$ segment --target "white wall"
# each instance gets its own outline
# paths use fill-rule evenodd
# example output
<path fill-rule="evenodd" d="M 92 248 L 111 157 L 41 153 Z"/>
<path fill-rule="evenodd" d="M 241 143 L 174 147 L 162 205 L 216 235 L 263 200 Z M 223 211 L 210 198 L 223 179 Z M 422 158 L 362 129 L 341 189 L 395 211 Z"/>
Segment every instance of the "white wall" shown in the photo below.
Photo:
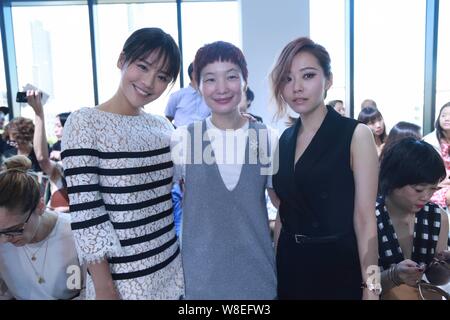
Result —
<path fill-rule="evenodd" d="M 240 0 L 242 23 L 242 47 L 248 64 L 249 74 L 249 85 L 255 94 L 255 99 L 252 104 L 249 112 L 259 115 L 263 118 L 265 123 L 272 126 L 277 127 L 281 130 L 285 127 L 282 120 L 275 124 L 272 121 L 275 108 L 271 102 L 270 89 L 268 79 L 268 75 L 277 57 L 285 45 L 290 41 L 298 37 L 309 35 L 309 0 Z"/>

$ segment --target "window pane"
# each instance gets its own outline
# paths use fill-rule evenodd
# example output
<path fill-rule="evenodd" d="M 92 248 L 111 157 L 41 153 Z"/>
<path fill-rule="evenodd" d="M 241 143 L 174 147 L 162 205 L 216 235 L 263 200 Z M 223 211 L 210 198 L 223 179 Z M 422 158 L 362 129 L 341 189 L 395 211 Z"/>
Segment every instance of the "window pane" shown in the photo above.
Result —
<path fill-rule="evenodd" d="M 327 101 L 334 100 L 341 100 L 345 102 L 345 0 L 315 0 L 310 2 L 310 36 L 312 40 L 324 46 L 330 54 L 333 77 L 333 85 L 327 94 Z"/>
<path fill-rule="evenodd" d="M 437 71 L 436 108 L 436 117 L 438 116 L 440 108 L 446 103 L 450 101 L 450 58 L 450 8 L 450 1 L 439 1 L 439 15 L 438 48 Z"/>
<path fill-rule="evenodd" d="M 183 42 L 183 49 L 184 73 L 185 85 L 187 85 L 189 80 L 187 69 L 189 64 L 194 60 L 197 50 L 205 44 L 220 40 L 229 42 L 242 49 L 241 40 L 240 17 L 239 1 L 232 1 L 216 2 L 212 1 L 210 2 L 182 2 L 181 6 L 182 18 Z"/>
<path fill-rule="evenodd" d="M 375 100 L 388 128 L 400 121 L 409 121 L 421 126 L 423 115 L 422 109 L 424 98 L 423 89 L 426 4 L 426 0 L 398 0 L 394 1 L 386 0 L 357 0 L 355 4 L 355 116 L 359 114 L 361 102 L 367 98 Z"/>
<path fill-rule="evenodd" d="M 53 124 L 54 118 L 58 113 L 75 110 L 85 106 L 92 106 L 94 102 L 92 79 L 92 68 L 88 22 L 88 10 L 86 5 L 78 6 L 12 7 L 15 46 L 18 72 L 19 88 L 28 83 L 32 84 L 48 93 L 50 97 L 45 107 L 47 123 L 47 132 L 49 136 L 53 134 Z M 30 106 L 21 109 L 22 116 L 34 119 L 34 114 Z"/>
<path fill-rule="evenodd" d="M 0 106 L 8 106 L 7 101 L 6 83 L 5 74 L 4 63 L 3 52 L 2 43 L 1 32 L 0 35 L 0 53 L 1 51 L 0 58 Z"/>
<path fill-rule="evenodd" d="M 97 49 L 98 84 L 99 92 L 99 99 L 100 103 L 104 102 L 113 96 L 118 88 L 120 80 L 120 71 L 117 67 L 117 62 L 124 43 L 132 32 L 143 27 L 159 27 L 172 36 L 178 44 L 177 14 L 176 3 L 147 3 L 145 4 L 118 4 L 98 5 L 98 25 L 99 29 Z M 158 99 L 146 107 L 146 111 L 157 114 L 163 115 L 168 98 L 171 92 L 171 85 L 164 94 Z M 179 88 L 179 80 L 173 87 L 172 91 Z"/>

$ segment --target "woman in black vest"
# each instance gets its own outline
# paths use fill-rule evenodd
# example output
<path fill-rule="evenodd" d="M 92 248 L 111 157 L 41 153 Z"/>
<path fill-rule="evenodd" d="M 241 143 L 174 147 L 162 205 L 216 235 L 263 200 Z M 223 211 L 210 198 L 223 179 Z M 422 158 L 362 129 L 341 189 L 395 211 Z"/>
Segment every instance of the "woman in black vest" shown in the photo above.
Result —
<path fill-rule="evenodd" d="M 412 138 L 405 138 L 386 150 L 380 166 L 379 186 L 380 192 L 376 208 L 379 248 L 379 262 L 382 269 L 381 282 L 383 289 L 382 299 L 403 300 L 419 299 L 417 284 L 422 277 L 425 265 L 428 265 L 437 254 L 447 250 L 447 239 L 449 228 L 447 214 L 437 205 L 428 201 L 437 189 L 437 184 L 446 177 L 446 171 L 441 157 L 429 143 Z"/>
<path fill-rule="evenodd" d="M 278 172 L 273 179 L 274 188 L 281 201 L 276 230 L 280 230 L 277 249 L 278 293 L 280 299 L 377 299 L 377 291 L 370 287 L 363 290 L 371 268 L 377 268 L 377 235 L 374 209 L 377 188 L 378 160 L 373 135 L 369 128 L 352 119 L 343 117 L 324 103 L 327 90 L 332 86 L 332 78 L 329 55 L 323 47 L 306 38 L 299 38 L 289 43 L 283 50 L 271 74 L 272 90 L 280 115 L 284 114 L 287 105 L 300 115 L 295 124 L 284 132 L 280 139 L 279 148 L 280 163 Z"/>

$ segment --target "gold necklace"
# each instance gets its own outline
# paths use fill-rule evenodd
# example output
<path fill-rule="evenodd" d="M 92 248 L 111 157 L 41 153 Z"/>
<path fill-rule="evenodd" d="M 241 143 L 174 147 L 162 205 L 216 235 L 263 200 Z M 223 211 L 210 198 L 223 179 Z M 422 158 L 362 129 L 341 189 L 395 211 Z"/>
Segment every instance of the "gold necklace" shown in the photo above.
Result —
<path fill-rule="evenodd" d="M 45 243 L 43 243 L 37 250 L 33 252 L 27 247 L 26 246 L 26 245 L 23 247 L 27 253 L 27 257 L 31 252 L 31 259 L 32 261 L 36 261 L 37 257 L 36 256 L 38 252 L 42 249 Z"/>
<path fill-rule="evenodd" d="M 38 273 L 36 268 L 33 263 L 37 260 L 36 253 L 42 248 L 44 244 L 43 243 L 33 255 L 32 253 L 31 260 L 28 254 L 28 249 L 24 246 L 23 248 L 25 252 L 25 256 L 26 256 L 37 278 L 37 283 L 41 284 L 45 283 L 45 280 L 43 276 L 46 261 L 48 246 L 49 239 L 48 237 L 45 241 L 45 242 L 46 247 L 44 257 L 42 264 L 41 271 L 42 272 Z"/>

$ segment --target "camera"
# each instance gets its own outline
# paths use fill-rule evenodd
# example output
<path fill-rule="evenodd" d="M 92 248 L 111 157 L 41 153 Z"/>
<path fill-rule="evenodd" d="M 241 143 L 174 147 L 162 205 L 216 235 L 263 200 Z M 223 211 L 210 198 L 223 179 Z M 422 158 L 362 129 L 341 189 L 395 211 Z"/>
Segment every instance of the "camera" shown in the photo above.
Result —
<path fill-rule="evenodd" d="M 27 97 L 27 92 L 23 91 L 24 92 L 17 92 L 16 98 L 16 102 L 21 103 L 26 103 L 28 102 Z M 40 94 L 40 95 L 42 99 L 42 91 Z"/>

